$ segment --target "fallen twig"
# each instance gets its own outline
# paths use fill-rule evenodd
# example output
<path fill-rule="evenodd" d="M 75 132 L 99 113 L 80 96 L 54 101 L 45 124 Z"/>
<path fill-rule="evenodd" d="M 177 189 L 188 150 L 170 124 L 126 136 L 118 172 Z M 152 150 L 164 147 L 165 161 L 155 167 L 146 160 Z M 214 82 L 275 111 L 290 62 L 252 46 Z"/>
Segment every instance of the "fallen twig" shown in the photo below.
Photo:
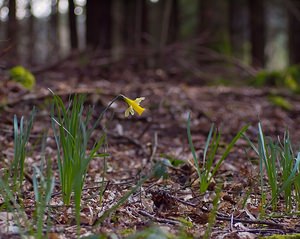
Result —
<path fill-rule="evenodd" d="M 278 228 L 276 229 L 281 229 L 285 230 L 286 226 L 286 225 L 275 222 L 273 222 L 262 220 L 255 220 L 239 219 L 231 217 L 217 216 L 216 219 L 222 221 L 228 221 L 233 223 L 238 222 L 250 224 L 256 224 L 272 226 Z M 293 232 L 298 232 L 298 231 L 294 229 L 288 228 L 288 231 Z"/>
<path fill-rule="evenodd" d="M 143 210 L 138 210 L 138 214 L 139 214 L 146 217 L 150 218 L 152 221 L 156 221 L 156 222 L 168 224 L 173 225 L 180 225 L 180 222 L 174 220 L 162 218 L 154 217 L 156 216 L 152 215 L 149 213 Z"/>

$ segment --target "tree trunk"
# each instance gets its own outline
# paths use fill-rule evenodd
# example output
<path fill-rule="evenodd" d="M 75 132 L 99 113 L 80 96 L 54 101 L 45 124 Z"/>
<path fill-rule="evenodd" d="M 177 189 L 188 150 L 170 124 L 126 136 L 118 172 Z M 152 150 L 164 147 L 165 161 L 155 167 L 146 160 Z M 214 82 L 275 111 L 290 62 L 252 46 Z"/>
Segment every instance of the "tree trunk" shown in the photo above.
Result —
<path fill-rule="evenodd" d="M 246 12 L 247 14 L 246 7 L 246 0 L 229 0 L 229 6 L 228 4 L 229 12 L 229 36 L 230 42 L 231 54 L 240 58 L 243 58 L 243 51 L 246 40 L 246 35 L 247 19 Z"/>
<path fill-rule="evenodd" d="M 147 39 L 149 34 L 148 17 L 148 11 L 147 4 L 147 0 L 141 0 L 139 7 L 140 5 L 139 12 L 140 12 L 139 19 L 141 19 L 140 25 L 141 37 L 140 35 L 141 42 L 143 45 L 147 43 Z"/>
<path fill-rule="evenodd" d="M 199 24 L 198 31 L 200 34 L 204 33 L 208 33 L 212 31 L 215 27 L 214 26 L 215 19 L 214 21 L 214 12 L 211 5 L 212 4 L 210 0 L 199 0 L 199 5 L 198 3 L 199 9 Z"/>
<path fill-rule="evenodd" d="M 75 9 L 75 5 L 73 0 L 69 0 L 69 10 L 68 14 L 69 20 L 70 41 L 71 45 L 71 49 L 77 49 L 78 47 L 78 40 L 77 31 L 76 16 L 74 11 Z"/>
<path fill-rule="evenodd" d="M 206 45 L 207 46 L 222 53 L 227 54 L 229 53 L 228 27 L 228 1 L 220 0 L 213 0 L 215 1 L 207 0 L 199 0 L 198 9 L 199 14 L 198 21 L 198 34 L 207 42 Z"/>
<path fill-rule="evenodd" d="M 87 45 L 94 48 L 98 47 L 101 49 L 110 49 L 112 44 L 111 42 L 112 24 L 111 10 L 112 0 L 88 0 L 86 6 L 86 37 Z"/>
<path fill-rule="evenodd" d="M 59 0 L 52 0 L 51 13 L 50 17 L 51 25 L 52 23 L 54 27 L 55 25 L 55 28 L 57 28 L 59 19 L 58 12 L 58 8 Z M 31 2 L 29 2 L 30 7 L 31 6 Z"/>
<path fill-rule="evenodd" d="M 289 40 L 288 44 L 289 52 L 289 63 L 292 64 L 299 64 L 300 62 L 300 1 L 298 0 L 290 0 L 290 8 L 288 13 L 289 19 L 288 18 L 289 22 L 288 34 Z"/>
<path fill-rule="evenodd" d="M 56 39 L 59 39 L 59 15 L 58 8 L 59 0 L 52 0 L 51 14 L 50 17 L 50 29 L 49 33 L 51 37 L 52 46 L 50 50 L 51 51 L 60 52 L 60 43 L 61 42 Z M 60 53 L 59 54 L 55 57 L 60 57 Z M 34 20 L 32 15 L 32 17 L 32 23 Z"/>
<path fill-rule="evenodd" d="M 135 41 L 138 46 L 145 44 L 146 43 L 145 39 L 146 39 L 145 33 L 146 35 L 148 31 L 148 17 L 147 4 L 147 0 L 138 0 L 136 3 L 136 7 L 135 30 L 136 34 Z"/>
<path fill-rule="evenodd" d="M 168 37 L 167 43 L 172 43 L 177 41 L 178 39 L 180 29 L 179 14 L 178 4 L 178 0 L 172 0 L 172 2 L 170 18 L 169 26 Z"/>
<path fill-rule="evenodd" d="M 252 61 L 252 65 L 255 67 L 264 67 L 265 63 L 265 52 L 264 54 L 265 48 L 266 35 L 265 26 L 265 1 L 263 0 L 248 0 L 249 7 L 250 29 L 251 52 Z"/>
<path fill-rule="evenodd" d="M 135 19 L 136 13 L 136 6 L 137 0 L 129 0 L 125 1 L 121 1 L 123 2 L 123 17 L 124 15 L 123 38 L 124 44 L 127 48 L 128 46 L 132 47 L 135 45 L 136 31 L 135 32 L 136 26 L 135 28 L 136 23 Z"/>
<path fill-rule="evenodd" d="M 30 49 L 28 53 L 28 61 L 32 66 L 34 63 L 34 50 L 32 49 L 31 48 L 33 42 L 37 42 L 35 40 L 34 27 L 34 16 L 32 14 L 32 9 L 31 2 L 32 1 L 28 2 L 27 8 L 30 15 L 28 18 L 28 28 L 29 40 L 29 44 L 26 46 Z M 50 20 L 51 22 L 51 17 Z M 56 40 L 55 42 L 57 42 Z"/>
<path fill-rule="evenodd" d="M 16 11 L 16 0 L 9 0 L 9 8 L 8 23 L 7 34 L 8 38 L 11 42 L 15 43 L 16 37 L 16 33 L 19 31 L 15 28 L 17 28 Z"/>
<path fill-rule="evenodd" d="M 176 41 L 178 37 L 179 27 L 178 6 L 178 1 L 176 0 L 166 0 L 164 3 L 164 7 L 162 27 L 161 40 L 161 46 L 172 43 Z"/>
<path fill-rule="evenodd" d="M 129 0 L 121 2 L 123 3 L 123 14 L 124 20 L 123 33 L 123 37 L 124 45 L 127 46 L 133 47 L 134 46 L 138 46 L 145 42 L 143 39 L 145 39 L 144 35 L 147 30 L 147 11 L 146 0 Z"/>

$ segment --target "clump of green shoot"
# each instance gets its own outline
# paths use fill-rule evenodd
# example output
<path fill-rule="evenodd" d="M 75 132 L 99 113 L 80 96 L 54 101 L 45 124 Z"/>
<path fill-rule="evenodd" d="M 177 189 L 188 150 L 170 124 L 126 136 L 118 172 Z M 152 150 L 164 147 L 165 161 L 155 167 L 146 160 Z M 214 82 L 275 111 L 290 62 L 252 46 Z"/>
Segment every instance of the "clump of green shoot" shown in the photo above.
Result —
<path fill-rule="evenodd" d="M 0 178 L 0 187 L 1 195 L 5 200 L 1 207 L 4 208 L 8 218 L 12 215 L 12 219 L 16 225 L 14 230 L 20 235 L 24 237 L 27 233 L 35 237 L 34 238 L 40 239 L 44 237 L 44 231 L 49 231 L 44 229 L 44 221 L 46 209 L 51 197 L 53 191 L 54 185 L 54 177 L 51 176 L 48 169 L 47 171 L 46 178 L 38 167 L 34 167 L 33 183 L 35 199 L 34 215 L 30 221 L 25 212 L 23 205 L 16 200 L 14 190 L 4 178 Z M 7 221 L 7 228 L 9 225 L 10 221 Z"/>
<path fill-rule="evenodd" d="M 187 132 L 189 145 L 191 150 L 194 162 L 198 176 L 200 185 L 200 193 L 205 193 L 222 163 L 227 157 L 235 144 L 241 136 L 245 133 L 249 126 L 244 126 L 236 135 L 233 139 L 228 145 L 222 155 L 219 161 L 215 164 L 215 158 L 217 154 L 220 143 L 221 133 L 215 129 L 214 124 L 211 126 L 206 142 L 203 155 L 202 162 L 199 160 L 196 154 L 196 151 L 193 144 L 191 132 L 191 126 L 190 128 L 191 122 L 190 115 L 189 113 L 187 124 Z M 202 163 L 202 168 L 199 164 Z"/>
<path fill-rule="evenodd" d="M 43 238 L 44 220 L 46 209 L 51 198 L 51 195 L 53 191 L 54 185 L 55 184 L 54 177 L 51 175 L 49 170 L 47 170 L 47 172 L 46 176 L 43 175 L 41 170 L 37 167 L 34 167 L 33 182 L 35 198 L 36 207 L 35 208 L 35 215 L 36 221 L 35 238 Z"/>
<path fill-rule="evenodd" d="M 23 182 L 24 176 L 24 166 L 26 155 L 26 147 L 28 143 L 35 115 L 35 109 L 33 109 L 30 115 L 30 117 L 28 121 L 24 120 L 24 119 L 23 115 L 18 123 L 18 121 L 16 114 L 14 117 L 13 123 L 14 133 L 14 158 L 11 167 L 11 174 L 13 178 L 13 182 L 15 186 L 15 192 L 19 192 Z"/>
<path fill-rule="evenodd" d="M 258 148 L 246 137 L 251 146 L 259 157 L 260 179 L 261 195 L 263 208 L 271 204 L 273 210 L 277 210 L 278 200 L 282 194 L 286 210 L 291 211 L 293 204 L 293 198 L 295 198 L 299 208 L 300 203 L 299 198 L 299 175 L 300 153 L 295 156 L 288 131 L 285 132 L 283 142 L 279 140 L 274 142 L 272 139 L 265 136 L 262 129 L 261 123 L 258 124 Z M 270 203 L 266 203 L 266 187 L 271 188 L 271 199 Z M 265 173 L 267 177 L 267 182 L 265 179 Z"/>
<path fill-rule="evenodd" d="M 100 149 L 105 148 L 106 142 L 106 136 L 104 132 L 94 143 L 93 146 L 89 147 L 89 142 L 91 144 L 92 134 L 105 113 L 113 103 L 119 99 L 125 100 L 129 108 L 125 111 L 125 117 L 132 115 L 136 112 L 140 115 L 146 110 L 139 105 L 144 98 L 144 97 L 137 98 L 133 100 L 120 94 L 114 98 L 102 112 L 94 124 L 91 123 L 93 110 L 90 106 L 87 110 L 84 107 L 84 95 L 74 95 L 67 108 L 65 106 L 61 98 L 55 94 L 49 89 L 53 95 L 53 103 L 51 112 L 52 126 L 58 150 L 57 149 L 57 154 L 59 171 L 63 201 L 65 205 L 70 205 L 71 199 L 71 194 L 74 193 L 75 209 L 76 219 L 78 226 L 80 221 L 80 205 L 82 190 L 85 178 L 90 161 L 95 158 L 104 158 L 109 156 L 106 152 L 99 153 Z M 103 193 L 103 189 L 99 191 Z"/>
<path fill-rule="evenodd" d="M 42 148 L 42 160 L 40 166 L 41 167 L 33 166 L 33 173 L 32 180 L 35 199 L 35 204 L 33 216 L 29 219 L 25 212 L 24 205 L 20 204 L 20 201 L 16 199 L 15 195 L 16 195 L 15 185 L 11 185 L 8 171 L 4 171 L 0 176 L 0 189 L 1 195 L 4 199 L 4 203 L 1 205 L 1 209 L 5 208 L 6 212 L 13 217 L 12 220 L 16 223 L 15 229 L 20 236 L 27 235 L 32 235 L 36 238 L 43 238 L 45 230 L 44 225 L 45 213 L 53 191 L 54 185 L 54 178 L 52 175 L 50 160 L 47 163 L 45 176 L 43 172 L 45 158 L 44 154 L 45 150 L 45 141 L 46 137 L 44 137 Z M 16 116 L 14 117 L 16 138 L 19 144 L 15 145 L 17 154 L 15 157 L 19 155 L 21 151 L 23 160 L 25 157 L 25 147 L 29 137 L 29 133 L 32 126 L 32 123 L 35 111 L 33 111 L 30 118 L 29 123 L 25 123 L 22 117 L 20 123 L 20 128 L 17 132 L 17 123 Z M 20 160 L 18 160 L 16 165 L 20 165 Z M 22 172 L 19 167 L 18 173 Z M 24 132 L 26 133 L 24 137 Z"/>
<path fill-rule="evenodd" d="M 84 95 L 75 95 L 66 108 L 61 98 L 53 93 L 53 104 L 51 113 L 52 121 L 52 126 L 57 146 L 57 152 L 60 180 L 64 205 L 70 205 L 72 192 L 74 192 L 75 209 L 77 222 L 79 223 L 81 194 L 89 164 L 92 159 L 98 157 L 104 157 L 109 155 L 105 153 L 99 153 L 99 151 L 104 145 L 106 141 L 106 137 L 103 133 L 90 148 L 88 143 L 91 143 L 91 136 L 96 126 L 95 124 L 91 126 L 92 109 L 90 106 L 86 111 L 84 108 Z"/>
<path fill-rule="evenodd" d="M 44 164 L 46 160 L 45 157 L 45 141 L 46 137 L 45 136 L 42 145 L 42 159 L 40 167 L 34 166 L 33 171 L 33 175 L 32 179 L 35 199 L 35 207 L 34 216 L 36 228 L 33 229 L 35 238 L 39 239 L 44 237 L 44 219 L 47 214 L 47 207 L 50 201 L 53 191 L 55 184 L 55 179 L 52 173 L 51 162 L 52 161 L 48 160 L 47 161 L 46 167 L 44 171 Z"/>
<path fill-rule="evenodd" d="M 20 200 L 17 200 L 15 193 L 15 188 L 11 186 L 11 183 L 9 179 L 9 172 L 7 171 L 0 175 L 0 194 L 1 196 L 4 200 L 1 205 L 1 211 L 6 214 L 7 219 L 2 221 L 1 220 L 2 227 L 7 228 L 11 227 L 10 230 L 14 230 L 17 234 L 21 235 L 25 235 L 26 231 L 24 230 L 30 228 L 30 223 L 28 222 L 28 218 L 22 205 L 20 205 Z M 13 220 L 14 224 L 13 226 L 10 225 L 12 220 Z"/>
<path fill-rule="evenodd" d="M 297 208 L 299 212 L 300 210 L 300 167 L 298 167 L 297 172 L 297 176 L 296 176 L 294 181 L 295 189 L 295 199 L 297 203 Z"/>
<path fill-rule="evenodd" d="M 286 131 L 284 136 L 283 143 L 284 144 L 279 143 L 279 147 L 280 157 L 279 159 L 281 171 L 282 171 L 280 175 L 281 177 L 282 186 L 283 187 L 279 188 L 279 193 L 283 192 L 285 203 L 286 210 L 291 210 L 292 208 L 293 191 L 295 187 L 297 170 L 299 170 L 300 157 L 299 156 L 295 157 L 292 146 L 288 131 Z"/>

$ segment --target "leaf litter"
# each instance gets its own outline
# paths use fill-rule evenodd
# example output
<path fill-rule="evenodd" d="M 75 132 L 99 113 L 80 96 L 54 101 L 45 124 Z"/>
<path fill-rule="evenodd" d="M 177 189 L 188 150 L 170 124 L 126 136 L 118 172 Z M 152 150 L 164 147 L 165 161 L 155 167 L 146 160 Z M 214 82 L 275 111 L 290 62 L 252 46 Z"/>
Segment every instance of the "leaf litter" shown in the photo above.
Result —
<path fill-rule="evenodd" d="M 293 103 L 293 108 L 289 110 L 282 109 L 268 100 L 269 93 L 274 89 L 258 89 L 247 87 L 201 86 L 184 84 L 172 79 L 164 81 L 134 77 L 129 81 L 104 79 L 60 81 L 45 73 L 44 77 L 49 79 L 37 83 L 37 88 L 31 92 L 25 91 L 13 82 L 8 83 L 6 91 L 1 90 L 1 101 L 4 105 L 1 110 L 1 170 L 9 165 L 13 157 L 13 115 L 27 115 L 35 104 L 38 110 L 31 136 L 30 155 L 26 159 L 26 174 L 32 175 L 33 165 L 40 165 L 40 151 L 39 144 L 42 134 L 50 128 L 49 107 L 51 96 L 47 90 L 48 86 L 67 101 L 70 93 L 78 92 L 87 94 L 87 103 L 94 106 L 99 115 L 110 100 L 120 93 L 134 98 L 141 95 L 145 96 L 144 104 L 147 109 L 141 117 L 124 118 L 125 105 L 118 103 L 108 111 L 99 128 L 94 133 L 96 137 L 104 127 L 108 135 L 107 151 L 112 155 L 107 160 L 106 170 L 103 174 L 104 159 L 95 159 L 91 162 L 82 196 L 80 217 L 81 229 L 80 234 L 84 236 L 103 233 L 121 238 L 125 237 L 137 231 L 157 225 L 164 231 L 177 234 L 183 231 L 195 238 L 204 236 L 211 216 L 217 185 L 222 184 L 216 215 L 216 222 L 212 227 L 212 238 L 255 238 L 259 235 L 283 234 L 300 232 L 298 215 L 286 214 L 282 207 L 273 217 L 259 218 L 261 204 L 258 198 L 259 190 L 257 158 L 245 140 L 240 139 L 220 168 L 210 184 L 207 193 L 199 194 L 199 184 L 186 134 L 186 125 L 188 113 L 192 114 L 191 129 L 197 155 L 202 156 L 206 138 L 212 122 L 222 131 L 222 148 L 227 144 L 243 125 L 250 124 L 247 134 L 255 142 L 258 133 L 257 122 L 262 122 L 266 135 L 282 137 L 286 128 L 290 130 L 291 137 L 298 148 L 300 137 L 300 96 L 291 95 L 283 91 L 279 93 Z M 51 226 L 49 238 L 76 238 L 76 224 L 72 207 L 63 206 L 57 175 L 56 184 L 49 206 Z M 118 202 L 158 160 L 165 166 L 165 177 L 149 179 L 120 207 L 99 225 L 95 226 L 96 221 L 108 209 Z M 18 229 L 10 212 L 3 211 L 0 218 L 0 232 L 4 238 L 14 238 Z M 34 195 L 29 181 L 25 179 L 23 204 L 28 218 L 32 217 L 34 202 Z M 56 148 L 51 129 L 47 139 L 46 154 L 53 162 L 53 170 L 57 173 Z M 100 190 L 104 190 L 103 198 L 100 198 Z"/>

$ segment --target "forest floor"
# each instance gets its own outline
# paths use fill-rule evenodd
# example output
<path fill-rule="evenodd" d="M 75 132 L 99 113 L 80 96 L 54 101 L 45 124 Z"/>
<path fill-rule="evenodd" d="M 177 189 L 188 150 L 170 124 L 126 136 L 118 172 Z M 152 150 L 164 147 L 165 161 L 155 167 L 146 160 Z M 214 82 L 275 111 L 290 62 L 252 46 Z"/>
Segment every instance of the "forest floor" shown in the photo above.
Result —
<path fill-rule="evenodd" d="M 200 238 L 207 232 L 209 225 L 212 225 L 211 238 L 253 238 L 266 235 L 300 233 L 299 218 L 296 214 L 287 214 L 280 203 L 276 212 L 267 207 L 265 217 L 260 217 L 260 199 L 258 158 L 245 139 L 241 137 L 214 177 L 214 181 L 205 194 L 199 194 L 199 184 L 187 136 L 187 125 L 188 113 L 191 112 L 191 128 L 193 141 L 198 155 L 202 156 L 206 138 L 213 122 L 222 133 L 220 153 L 243 126 L 250 124 L 246 134 L 256 145 L 258 132 L 258 122 L 261 122 L 265 135 L 283 139 L 285 130 L 289 129 L 295 148 L 299 148 L 300 136 L 300 96 L 282 90 L 266 88 L 260 89 L 247 87 L 201 86 L 195 82 L 185 83 L 159 69 L 142 75 L 135 74 L 129 71 L 111 72 L 109 76 L 98 74 L 85 75 L 79 72 L 63 73 L 59 70 L 52 69 L 37 76 L 37 84 L 34 90 L 30 92 L 24 90 L 12 82 L 3 83 L 0 90 L 1 103 L 6 102 L 0 113 L 1 169 L 7 167 L 13 159 L 13 115 L 28 117 L 33 105 L 38 109 L 34 122 L 28 147 L 30 153 L 26 159 L 25 169 L 28 175 L 32 175 L 33 165 L 39 165 L 41 160 L 41 151 L 40 140 L 43 134 L 48 131 L 46 157 L 53 159 L 53 168 L 57 182 L 48 208 L 51 224 L 49 238 L 76 238 L 76 224 L 72 207 L 63 206 L 59 182 L 55 140 L 51 129 L 50 104 L 52 96 L 48 88 L 67 101 L 69 94 L 76 92 L 87 93 L 87 104 L 95 106 L 94 116 L 95 120 L 112 99 L 120 93 L 132 98 L 146 97 L 142 104 L 146 109 L 143 116 L 123 117 L 127 106 L 123 101 L 116 102 L 106 114 L 101 123 L 106 128 L 108 139 L 107 152 L 111 155 L 107 159 L 107 170 L 103 176 L 104 161 L 102 158 L 91 161 L 83 191 L 80 234 L 85 236 L 103 233 L 113 238 L 123 238 L 136 232 L 150 228 L 147 233 L 134 238 L 143 238 L 152 234 L 153 238 L 171 238 L 171 234 L 179 235 L 183 238 Z M 141 177 L 147 174 L 155 162 L 162 161 L 173 162 L 174 158 L 183 163 L 178 166 L 170 164 L 167 168 L 167 178 L 151 178 L 121 206 L 100 224 L 94 226 L 98 218 L 136 184 Z M 24 207 L 29 221 L 32 217 L 34 206 L 34 194 L 32 185 L 27 179 L 23 187 Z M 274 104 L 269 100 L 270 94 L 277 94 L 291 102 L 292 108 L 288 111 Z M 9 219 L 2 216 L 0 220 L 0 238 L 18 238 L 6 225 Z M 221 187 L 216 214 L 212 214 L 213 204 L 219 182 Z M 104 176 L 106 186 L 102 202 L 100 203 L 99 193 Z M 101 126 L 95 130 L 95 136 L 101 135 Z M 208 221 L 215 216 L 216 221 L 212 224 Z"/>

